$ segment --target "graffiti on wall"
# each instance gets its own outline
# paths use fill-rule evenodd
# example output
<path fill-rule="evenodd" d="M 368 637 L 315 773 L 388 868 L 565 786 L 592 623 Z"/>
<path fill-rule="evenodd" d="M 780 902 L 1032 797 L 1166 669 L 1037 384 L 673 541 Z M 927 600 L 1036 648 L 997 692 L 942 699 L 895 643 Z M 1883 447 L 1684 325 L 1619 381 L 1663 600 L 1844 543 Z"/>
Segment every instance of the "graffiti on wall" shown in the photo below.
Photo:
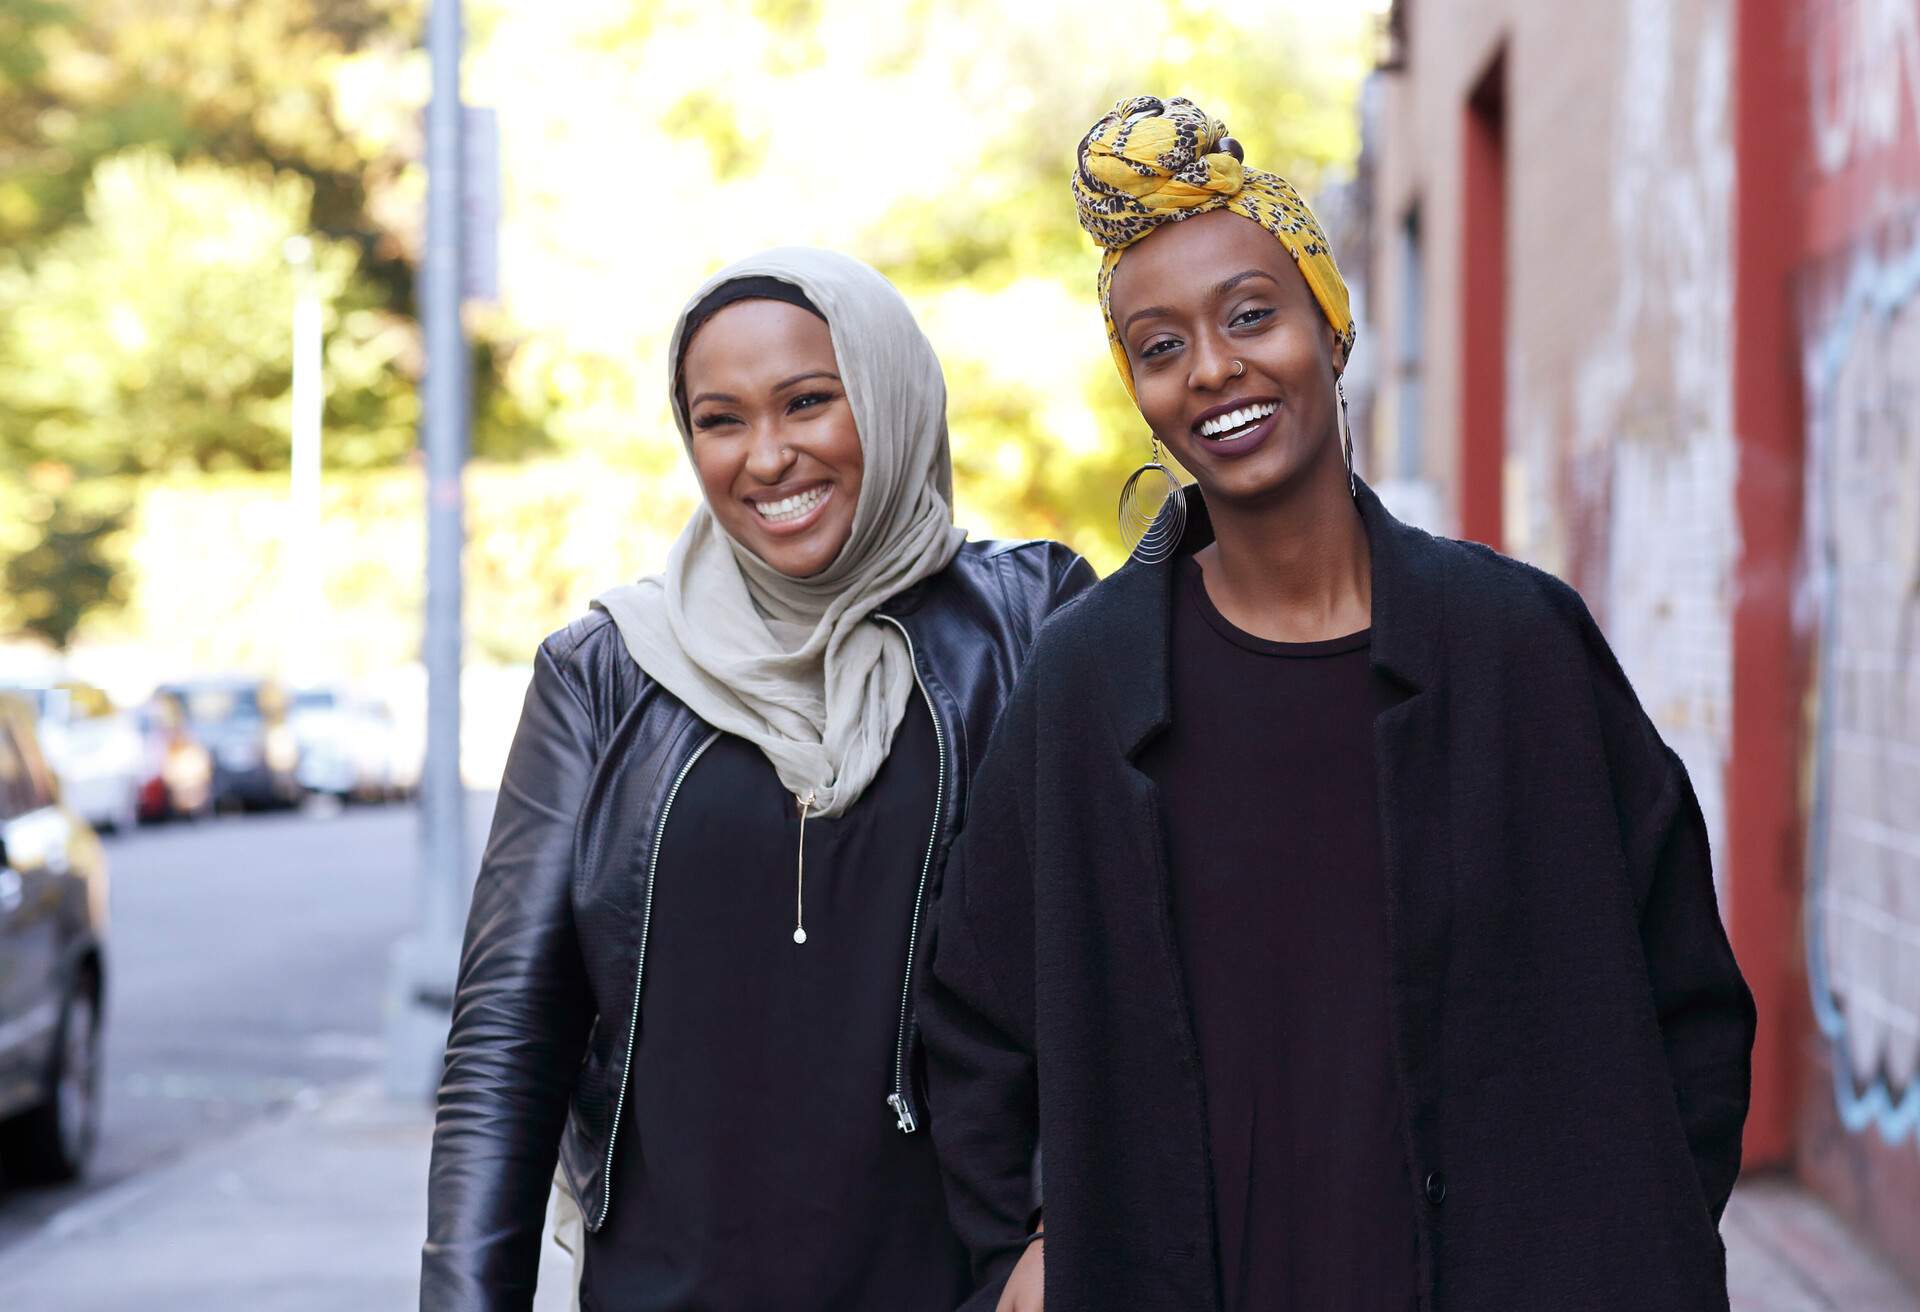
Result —
<path fill-rule="evenodd" d="M 1845 167 L 1858 156 L 1895 144 L 1903 132 L 1903 112 L 1920 125 L 1920 0 L 1850 0 L 1821 8 L 1809 32 L 1811 125 L 1816 158 L 1823 172 L 1831 174 Z"/>
<path fill-rule="evenodd" d="M 1609 202 L 1618 281 L 1579 360 L 1573 388 L 1572 515 L 1605 523 L 1599 599 L 1608 636 L 1652 717 L 1688 768 L 1715 849 L 1725 833 L 1725 771 L 1731 723 L 1733 575 L 1739 544 L 1735 498 L 1737 464 L 1730 391 L 1732 263 L 1729 245 L 1734 168 L 1730 121 L 1731 41 L 1729 6 L 1716 0 L 1631 0 L 1621 26 L 1625 46 L 1614 115 Z"/>
<path fill-rule="evenodd" d="M 1815 724 L 1806 911 L 1807 956 L 1815 1015 L 1830 1048 L 1835 1097 L 1843 1126 L 1856 1134 L 1874 1129 L 1889 1145 L 1920 1137 L 1920 214 L 1903 240 L 1861 250 L 1834 304 L 1816 316 L 1815 330 L 1806 336 L 1805 370 L 1808 423 L 1807 617 L 1816 636 Z"/>

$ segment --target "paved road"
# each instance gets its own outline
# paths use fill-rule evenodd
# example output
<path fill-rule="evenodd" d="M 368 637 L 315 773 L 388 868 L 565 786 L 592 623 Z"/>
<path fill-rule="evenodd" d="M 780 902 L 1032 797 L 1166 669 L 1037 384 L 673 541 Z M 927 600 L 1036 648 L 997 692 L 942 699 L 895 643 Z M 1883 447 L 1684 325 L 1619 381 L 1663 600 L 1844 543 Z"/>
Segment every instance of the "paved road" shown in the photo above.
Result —
<path fill-rule="evenodd" d="M 400 806 L 229 818 L 140 831 L 109 841 L 112 901 L 103 1137 L 89 1177 L 80 1185 L 49 1190 L 0 1186 L 0 1254 L 76 1203 L 299 1100 L 308 1100 L 379 1069 L 388 946 L 413 922 L 416 811 Z M 491 802 L 482 794 L 469 802 L 476 856 Z"/>

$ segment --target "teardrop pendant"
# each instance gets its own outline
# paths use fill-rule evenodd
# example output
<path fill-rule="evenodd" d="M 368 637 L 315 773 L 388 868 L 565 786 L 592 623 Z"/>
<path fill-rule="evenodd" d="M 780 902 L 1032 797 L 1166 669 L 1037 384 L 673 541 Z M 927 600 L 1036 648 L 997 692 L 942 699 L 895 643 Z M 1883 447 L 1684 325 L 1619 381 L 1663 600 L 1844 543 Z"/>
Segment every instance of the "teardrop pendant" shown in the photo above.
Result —
<path fill-rule="evenodd" d="M 804 842 L 806 822 L 809 812 L 816 803 L 816 794 L 810 791 L 805 797 L 798 798 L 800 821 L 796 876 L 796 925 L 792 935 L 794 944 L 804 944 L 808 940 L 804 925 Z"/>

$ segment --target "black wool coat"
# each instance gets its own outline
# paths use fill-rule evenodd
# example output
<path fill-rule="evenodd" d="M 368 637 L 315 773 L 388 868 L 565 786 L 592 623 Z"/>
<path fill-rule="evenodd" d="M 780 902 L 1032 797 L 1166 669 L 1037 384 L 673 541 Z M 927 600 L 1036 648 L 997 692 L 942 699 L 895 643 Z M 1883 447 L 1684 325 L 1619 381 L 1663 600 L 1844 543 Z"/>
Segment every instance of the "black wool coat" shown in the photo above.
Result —
<path fill-rule="evenodd" d="M 1400 1077 L 1423 1309 L 1687 1312 L 1728 1307 L 1718 1223 L 1738 1170 L 1756 1014 L 1719 919 L 1702 817 L 1683 765 L 1658 735 L 1577 593 L 1553 577 L 1477 545 L 1441 539 L 1397 522 L 1363 485 L 1358 498 L 1372 553 L 1372 664 L 1406 694 L 1374 722 L 1392 956 L 1391 1033 L 1353 1035 L 1354 1043 L 1390 1043 Z M 933 963 L 919 1011 L 928 1050 L 933 1133 L 949 1178 L 950 1211 L 990 1284 L 977 1303 L 988 1310 L 1030 1221 L 1033 1149 L 1044 1149 L 1048 1312 L 1211 1310 L 1221 1305 L 1202 1076 L 1171 922 L 1163 824 L 1154 786 L 1135 762 L 1169 721 L 1170 562 L 1126 566 L 1050 619 L 982 765 L 939 903 Z M 1194 488 L 1183 553 L 1212 539 Z"/>

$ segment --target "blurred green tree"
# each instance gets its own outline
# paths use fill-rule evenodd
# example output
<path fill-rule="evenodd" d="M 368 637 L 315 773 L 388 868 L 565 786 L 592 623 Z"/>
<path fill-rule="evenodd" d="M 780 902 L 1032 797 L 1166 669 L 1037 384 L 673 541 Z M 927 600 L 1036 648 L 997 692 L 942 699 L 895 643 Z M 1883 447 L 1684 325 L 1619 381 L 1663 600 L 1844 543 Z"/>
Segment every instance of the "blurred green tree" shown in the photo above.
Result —
<path fill-rule="evenodd" d="M 179 158 L 196 157 L 304 176 L 313 187 L 312 221 L 322 234 L 354 242 L 386 305 L 403 309 L 411 294 L 411 270 L 404 246 L 375 214 L 375 197 L 399 178 L 409 162 L 397 142 L 344 100 L 340 72 L 354 59 L 400 64 L 416 44 L 423 0 L 51 0 L 0 0 L 0 245 L 33 244 L 80 218 L 86 185 L 96 162 L 134 146 L 151 145 Z"/>
<path fill-rule="evenodd" d="M 82 479 L 171 469 L 276 468 L 287 464 L 293 271 L 282 254 L 287 236 L 313 234 L 321 256 L 311 277 L 326 307 L 326 461 L 330 468 L 392 465 L 412 452 L 418 419 L 412 235 L 420 200 L 417 111 L 425 89 L 417 46 L 425 0 L 0 0 L 0 477 L 21 493 L 21 470 L 43 461 Z M 548 398 L 537 389 L 516 396 L 503 384 L 516 341 L 504 315 L 474 317 L 474 448 L 479 455 L 513 459 L 547 448 Z M 113 567 L 113 532 L 85 536 L 81 511 L 67 504 L 34 522 L 61 539 L 14 536 L 0 554 L 46 580 L 70 567 L 75 603 L 104 604 L 112 591 L 89 594 L 88 570 Z M 26 624 L 28 602 L 0 597 L 0 609 Z"/>
<path fill-rule="evenodd" d="M 56 467 L 36 471 L 19 506 L 13 536 L 24 539 L 0 561 L 0 582 L 14 626 L 38 636 L 57 650 L 66 650 L 81 622 L 93 613 L 123 605 L 126 594 L 117 540 L 128 527 L 129 507 L 119 489 L 95 483 L 78 484 L 63 470 Z"/>
<path fill-rule="evenodd" d="M 397 459 L 409 448 L 390 431 L 410 416 L 417 369 L 412 232 L 419 214 L 418 109 L 425 90 L 418 47 L 423 0 L 0 0 L 0 247 L 21 253 L 26 263 L 73 228 L 94 221 L 87 198 L 98 165 L 140 146 L 182 162 L 211 163 L 304 184 L 303 229 L 351 250 L 354 274 L 337 288 L 340 321 L 357 327 L 356 345 L 344 352 L 365 368 L 376 354 L 390 376 L 373 389 L 345 393 L 330 411 L 329 456 L 353 465 Z M 477 316 L 474 350 L 474 442 L 477 453 L 508 459 L 545 449 L 543 396 L 506 396 L 503 381 L 515 343 L 507 319 Z M 253 465 L 272 458 L 257 442 L 217 455 L 212 449 L 228 421 L 215 417 L 204 424 L 205 465 Z M 149 468 L 150 451 L 129 450 L 118 467 Z M 21 440 L 17 429 L 0 426 L 0 446 Z"/>
<path fill-rule="evenodd" d="M 201 163 L 179 165 L 155 150 L 138 150 L 101 161 L 86 199 L 86 220 L 52 236 L 31 257 L 0 260 L 0 427 L 18 456 L 94 474 L 151 473 L 179 467 L 267 469 L 286 466 L 290 440 L 291 322 L 300 272 L 288 260 L 287 242 L 307 230 L 312 185 L 299 176 Z M 413 444 L 414 394 L 400 363 L 411 337 L 377 310 L 375 290 L 356 278 L 356 252 L 349 242 L 321 240 L 307 276 L 328 317 L 325 356 L 332 464 L 391 464 Z"/>
<path fill-rule="evenodd" d="M 1091 288 L 1097 253 L 1077 228 L 1065 184 L 1079 132 L 1121 94 L 1189 94 L 1228 120 L 1254 160 L 1311 190 L 1358 148 L 1354 96 L 1367 64 L 1367 7 L 1314 6 L 1306 0 L 1105 0 L 1097 15 L 1070 0 L 601 0 L 571 7 L 470 0 L 469 94 L 501 108 L 511 278 L 504 306 L 475 310 L 475 454 L 511 459 L 545 443 L 635 480 L 639 492 L 613 512 L 552 489 L 475 535 L 476 651 L 522 652 L 605 573 L 651 568 L 685 514 L 690 490 L 659 382 L 666 335 L 683 296 L 719 265 L 766 245 L 813 242 L 848 250 L 882 267 L 910 297 L 946 363 L 961 520 L 976 532 L 1060 536 L 1109 569 L 1120 560 L 1112 500 L 1146 438 L 1108 360 Z M 412 267 L 423 195 L 418 117 L 427 75 L 416 45 L 426 0 L 0 0 L 0 298 L 0 503 L 36 461 L 85 479 L 121 470 L 183 491 L 229 479 L 264 487 L 284 464 L 292 277 L 278 245 L 290 232 L 316 233 L 329 293 L 326 461 L 380 483 L 413 442 L 419 343 L 412 321 Z M 379 521 L 412 493 L 340 508 L 343 534 L 417 536 L 416 528 Z M 414 577 L 371 555 L 363 585 L 408 614 Z M 0 504 L 0 556 L 17 548 Z M 126 615 L 146 615 L 143 584 Z"/>

